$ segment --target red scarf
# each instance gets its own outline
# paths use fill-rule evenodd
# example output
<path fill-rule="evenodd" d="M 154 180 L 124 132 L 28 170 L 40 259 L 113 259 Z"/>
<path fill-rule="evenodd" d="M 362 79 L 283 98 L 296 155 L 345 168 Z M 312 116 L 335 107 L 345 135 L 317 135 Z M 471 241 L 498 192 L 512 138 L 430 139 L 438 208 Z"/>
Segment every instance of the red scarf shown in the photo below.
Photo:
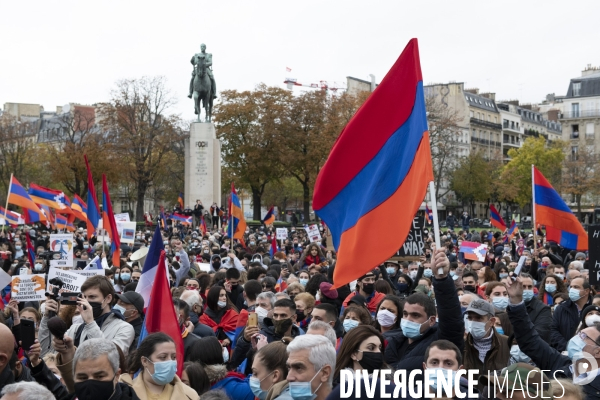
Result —
<path fill-rule="evenodd" d="M 305 265 L 309 265 L 313 264 L 317 265 L 320 264 L 320 259 L 318 255 L 314 258 L 310 254 L 306 256 L 305 261 Z"/>
<path fill-rule="evenodd" d="M 199 321 L 204 324 L 211 328 L 216 333 L 220 329 L 226 332 L 234 332 L 237 326 L 238 314 L 234 310 L 230 309 L 223 315 L 219 324 L 218 324 L 213 320 L 205 313 L 202 314 Z"/>

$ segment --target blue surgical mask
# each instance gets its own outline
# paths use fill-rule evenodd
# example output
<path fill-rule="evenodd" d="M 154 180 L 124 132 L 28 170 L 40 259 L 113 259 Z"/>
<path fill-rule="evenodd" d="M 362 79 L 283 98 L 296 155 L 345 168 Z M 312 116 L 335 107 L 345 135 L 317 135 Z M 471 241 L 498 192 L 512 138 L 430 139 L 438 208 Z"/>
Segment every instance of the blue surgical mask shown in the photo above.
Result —
<path fill-rule="evenodd" d="M 576 335 L 569 340 L 567 347 L 568 357 L 572 360 L 575 355 L 582 352 L 584 347 L 585 347 L 585 343 L 583 339 L 578 336 L 580 335 Z"/>
<path fill-rule="evenodd" d="M 481 339 L 485 337 L 487 332 L 486 325 L 486 323 L 467 320 L 465 323 L 465 327 L 466 331 L 472 335 L 475 339 Z"/>
<path fill-rule="evenodd" d="M 495 307 L 499 309 L 504 310 L 507 308 L 508 304 L 508 297 L 495 297 L 492 299 L 492 303 L 494 306 Z"/>
<path fill-rule="evenodd" d="M 276 371 L 273 371 L 261 380 L 253 376 L 251 376 L 249 380 L 249 384 L 250 388 L 255 396 L 260 400 L 264 400 L 268 394 L 268 390 L 262 390 L 261 387 L 261 382 L 274 373 Z"/>
<path fill-rule="evenodd" d="M 511 346 L 510 354 L 513 359 L 518 363 L 529 363 L 531 360 L 531 358 L 521 351 L 518 345 L 515 345 Z"/>
<path fill-rule="evenodd" d="M 170 360 L 162 362 L 153 362 L 148 359 L 154 366 L 155 373 L 150 375 L 154 382 L 158 385 L 165 385 L 171 383 L 175 376 L 177 368 L 177 360 Z M 149 373 L 149 371 L 145 370 Z"/>
<path fill-rule="evenodd" d="M 423 277 L 424 275 L 425 277 L 430 278 L 433 274 L 431 269 L 425 269 L 423 273 Z"/>
<path fill-rule="evenodd" d="M 391 267 L 387 267 L 386 270 L 386 272 L 390 275 L 394 275 L 396 272 L 395 268 Z"/>
<path fill-rule="evenodd" d="M 500 278 L 500 279 L 504 279 L 508 277 L 508 273 L 501 273 L 499 274 Z"/>
<path fill-rule="evenodd" d="M 526 303 L 527 302 L 531 301 L 534 296 L 534 291 L 529 289 L 523 291 L 523 299 Z"/>
<path fill-rule="evenodd" d="M 321 370 L 321 368 L 313 377 L 310 381 L 306 382 L 289 382 L 290 396 L 295 400 L 313 400 L 316 398 L 316 394 L 313 393 L 311 384 L 313 380 Z M 318 391 L 322 384 L 322 382 L 315 391 L 316 392 Z"/>
<path fill-rule="evenodd" d="M 301 285 L 306 286 L 308 282 L 309 279 L 304 278 L 300 278 L 299 280 L 300 284 L 303 284 Z"/>
<path fill-rule="evenodd" d="M 346 319 L 343 321 L 343 325 L 345 332 L 349 332 L 351 330 L 355 328 L 359 325 L 359 322 L 355 320 L 347 319 Z"/>
<path fill-rule="evenodd" d="M 564 274 L 556 273 L 555 274 L 559 279 L 564 280 Z"/>
<path fill-rule="evenodd" d="M 503 335 L 504 335 L 504 331 L 502 327 L 495 327 L 496 330 L 498 334 Z"/>
<path fill-rule="evenodd" d="M 414 339 L 418 338 L 422 335 L 420 331 L 422 324 L 417 323 L 403 318 L 402 320 L 401 318 L 401 329 L 404 336 L 408 338 Z"/>
<path fill-rule="evenodd" d="M 452 271 L 449 271 L 449 275 L 453 277 L 456 276 L 456 272 L 454 270 L 450 270 Z"/>
<path fill-rule="evenodd" d="M 574 302 L 575 302 L 581 299 L 581 295 L 579 290 L 574 288 L 570 288 L 569 291 L 569 298 Z"/>
<path fill-rule="evenodd" d="M 551 293 L 552 293 L 556 292 L 557 288 L 557 285 L 553 284 L 545 284 L 545 288 L 546 292 Z"/>
<path fill-rule="evenodd" d="M 22 249 L 22 246 L 18 245 L 14 247 L 16 248 L 15 249 L 18 251 Z"/>
<path fill-rule="evenodd" d="M 438 378 L 438 371 L 441 371 L 443 376 L 444 376 L 444 380 L 449 381 L 451 387 L 454 387 L 454 383 L 457 371 L 447 369 L 439 368 L 434 368 L 432 369 L 428 368 L 427 371 L 432 371 L 430 377 L 431 387 L 436 391 L 439 385 Z"/>
<path fill-rule="evenodd" d="M 120 276 L 122 281 L 126 282 L 130 281 L 131 277 L 131 274 L 127 273 L 121 273 Z"/>
<path fill-rule="evenodd" d="M 127 310 L 121 306 L 117 304 L 116 303 L 113 307 L 113 310 L 119 311 L 121 314 L 121 315 L 125 316 L 124 315 Z"/>

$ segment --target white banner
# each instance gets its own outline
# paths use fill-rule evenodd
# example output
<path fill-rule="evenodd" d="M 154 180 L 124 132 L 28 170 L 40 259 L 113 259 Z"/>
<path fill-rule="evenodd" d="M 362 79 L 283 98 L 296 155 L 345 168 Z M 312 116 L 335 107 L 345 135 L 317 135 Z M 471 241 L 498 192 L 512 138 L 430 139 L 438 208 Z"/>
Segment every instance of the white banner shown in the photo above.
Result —
<path fill-rule="evenodd" d="M 276 239 L 279 240 L 284 240 L 288 238 L 288 233 L 287 228 L 276 228 Z"/>
<path fill-rule="evenodd" d="M 135 240 L 136 222 L 117 222 L 117 228 L 121 239 L 121 243 L 128 243 L 133 244 Z"/>
<path fill-rule="evenodd" d="M 12 277 L 11 288 L 11 298 L 21 302 L 26 301 L 40 301 L 45 300 L 46 287 L 45 282 L 45 274 L 37 274 L 33 275 L 15 275 Z"/>
<path fill-rule="evenodd" d="M 89 270 L 73 270 L 74 273 L 85 276 L 87 278 L 86 279 L 92 276 L 98 275 L 105 276 L 105 270 L 103 269 L 91 269 Z"/>
<path fill-rule="evenodd" d="M 115 222 L 130 222 L 130 218 L 129 213 L 123 213 L 119 214 L 115 214 L 114 217 L 115 218 Z"/>
<path fill-rule="evenodd" d="M 50 266 L 53 267 L 73 268 L 74 264 L 73 251 L 74 243 L 73 236 L 70 232 L 65 234 L 50 234 L 50 251 L 55 253 L 50 261 Z"/>
<path fill-rule="evenodd" d="M 307 233 L 311 243 L 316 242 L 320 242 L 321 240 L 321 235 L 317 225 L 315 224 L 314 224 L 304 228 Z"/>
<path fill-rule="evenodd" d="M 62 270 L 57 268 L 51 267 L 49 271 L 48 278 L 49 283 L 53 278 L 59 278 L 64 284 L 60 292 L 80 292 L 80 288 L 87 279 L 87 277 L 83 275 L 73 272 L 74 271 Z M 100 271 L 104 272 L 103 270 Z"/>

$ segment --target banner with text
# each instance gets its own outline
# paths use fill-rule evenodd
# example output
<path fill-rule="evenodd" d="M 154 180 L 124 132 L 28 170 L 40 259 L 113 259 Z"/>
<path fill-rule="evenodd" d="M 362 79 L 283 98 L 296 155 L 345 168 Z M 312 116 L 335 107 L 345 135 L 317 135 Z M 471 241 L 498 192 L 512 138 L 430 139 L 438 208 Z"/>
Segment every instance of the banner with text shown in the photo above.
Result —
<path fill-rule="evenodd" d="M 45 282 L 45 274 L 35 274 L 33 275 L 16 275 L 12 277 L 11 288 L 11 299 L 18 300 L 19 302 L 28 301 L 40 301 L 45 300 L 46 287 Z"/>
<path fill-rule="evenodd" d="M 81 287 L 88 277 L 71 271 L 58 269 L 60 268 L 51 267 L 49 271 L 48 278 L 49 282 L 54 278 L 59 278 L 64 284 L 60 292 L 80 292 Z M 104 272 L 103 270 L 100 271 Z"/>
<path fill-rule="evenodd" d="M 588 245 L 589 259 L 588 263 L 589 267 L 589 281 L 591 285 L 597 285 L 600 281 L 600 225 L 592 225 L 588 227 Z"/>
<path fill-rule="evenodd" d="M 417 258 L 424 254 L 425 241 L 423 229 L 424 225 L 424 218 L 420 216 L 416 216 L 413 220 L 409 233 L 404 243 L 395 256 L 400 257 L 413 257 Z"/>
<path fill-rule="evenodd" d="M 50 251 L 54 253 L 50 263 L 50 267 L 60 267 L 73 268 L 74 264 L 73 253 L 74 242 L 72 233 L 65 234 L 50 234 Z"/>

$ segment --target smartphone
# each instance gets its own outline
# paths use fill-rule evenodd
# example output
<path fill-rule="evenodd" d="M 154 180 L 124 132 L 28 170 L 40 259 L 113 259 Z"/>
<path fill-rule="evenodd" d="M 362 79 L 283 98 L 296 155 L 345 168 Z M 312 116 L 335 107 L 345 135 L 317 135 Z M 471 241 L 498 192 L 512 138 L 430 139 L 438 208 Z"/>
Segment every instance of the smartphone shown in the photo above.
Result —
<path fill-rule="evenodd" d="M 61 295 L 60 299 L 60 303 L 64 305 L 77 305 L 77 299 L 81 297 L 81 293 L 66 292 L 62 292 Z"/>
<path fill-rule="evenodd" d="M 28 351 L 35 341 L 35 322 L 31 320 L 25 319 L 21 319 L 21 345 L 24 350 Z"/>
<path fill-rule="evenodd" d="M 254 312 L 250 313 L 249 312 L 248 317 L 247 326 L 254 326 L 258 327 L 258 317 L 256 313 Z"/>

